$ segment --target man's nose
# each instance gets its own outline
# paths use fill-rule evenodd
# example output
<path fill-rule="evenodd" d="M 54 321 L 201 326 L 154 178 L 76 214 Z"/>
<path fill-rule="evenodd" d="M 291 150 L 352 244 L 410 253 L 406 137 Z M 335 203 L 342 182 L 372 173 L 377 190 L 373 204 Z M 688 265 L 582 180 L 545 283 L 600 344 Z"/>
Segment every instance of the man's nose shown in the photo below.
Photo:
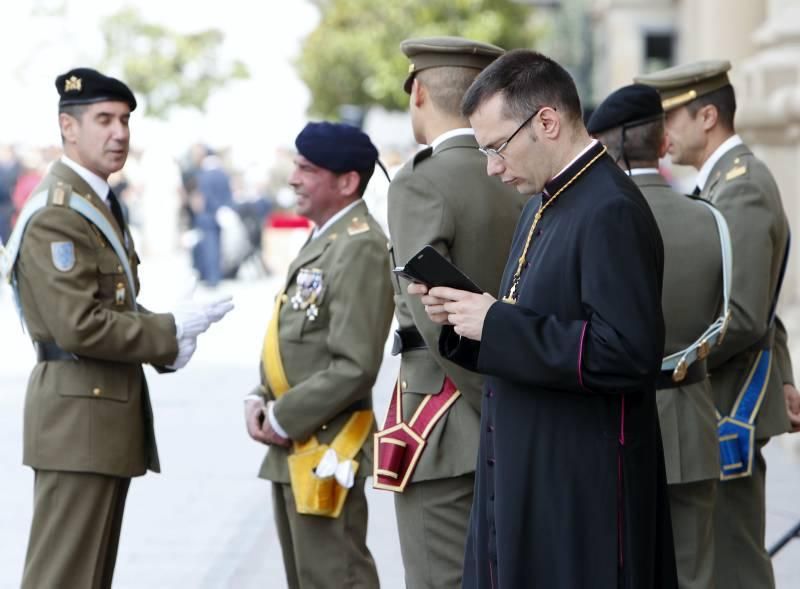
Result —
<path fill-rule="evenodd" d="M 501 157 L 497 156 L 487 156 L 486 171 L 488 176 L 498 176 L 502 174 L 505 169 L 504 161 Z"/>

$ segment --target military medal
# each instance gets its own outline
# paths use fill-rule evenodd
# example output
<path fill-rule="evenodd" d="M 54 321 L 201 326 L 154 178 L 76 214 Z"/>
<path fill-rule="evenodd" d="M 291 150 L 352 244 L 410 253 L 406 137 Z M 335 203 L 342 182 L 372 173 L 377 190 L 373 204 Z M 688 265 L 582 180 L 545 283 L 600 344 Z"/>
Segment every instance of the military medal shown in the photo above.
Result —
<path fill-rule="evenodd" d="M 119 282 L 116 284 L 115 299 L 115 303 L 118 307 L 125 304 L 125 296 L 126 292 L 124 283 Z"/>
<path fill-rule="evenodd" d="M 290 301 L 294 310 L 304 310 L 309 321 L 313 321 L 318 317 L 319 311 L 318 305 L 321 301 L 324 288 L 322 274 L 322 270 L 315 268 L 301 268 L 297 274 L 296 283 L 297 287 L 295 292 Z"/>

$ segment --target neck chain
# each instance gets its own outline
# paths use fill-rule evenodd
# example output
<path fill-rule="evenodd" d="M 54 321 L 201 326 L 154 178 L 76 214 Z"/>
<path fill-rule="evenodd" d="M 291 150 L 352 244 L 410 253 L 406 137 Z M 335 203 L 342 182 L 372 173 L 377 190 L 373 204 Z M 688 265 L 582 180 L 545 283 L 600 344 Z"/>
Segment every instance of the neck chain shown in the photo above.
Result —
<path fill-rule="evenodd" d="M 544 212 L 556 199 L 561 194 L 597 160 L 607 151 L 605 145 L 602 150 L 584 166 L 558 190 L 546 201 L 542 200 L 539 208 L 535 215 L 530 229 L 528 233 L 525 245 L 521 256 L 518 261 L 517 269 L 512 279 L 512 282 L 507 296 L 502 299 L 504 302 L 515 304 L 518 297 L 518 289 L 522 271 L 526 264 L 528 251 L 536 228 Z"/>

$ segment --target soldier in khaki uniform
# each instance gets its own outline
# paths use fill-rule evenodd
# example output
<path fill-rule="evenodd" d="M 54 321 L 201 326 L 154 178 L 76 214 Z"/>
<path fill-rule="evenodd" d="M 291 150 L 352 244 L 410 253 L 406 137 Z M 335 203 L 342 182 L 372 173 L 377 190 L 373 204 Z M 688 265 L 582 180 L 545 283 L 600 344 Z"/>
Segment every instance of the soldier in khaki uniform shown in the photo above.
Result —
<path fill-rule="evenodd" d="M 321 587 L 378 588 L 376 566 L 366 545 L 367 515 L 364 483 L 372 468 L 371 435 L 374 430 L 371 393 L 380 365 L 393 311 L 387 239 L 361 198 L 377 162 L 377 151 L 366 135 L 353 126 L 325 123 L 309 123 L 296 139 L 295 169 L 289 180 L 297 195 L 297 211 L 316 223 L 314 232 L 291 265 L 267 331 L 262 360 L 262 384 L 246 401 L 246 423 L 251 437 L 270 446 L 259 476 L 272 482 L 274 511 L 289 588 Z"/>
<path fill-rule="evenodd" d="M 765 464 L 761 450 L 771 436 L 789 431 L 788 406 L 797 400 L 784 329 L 773 316 L 787 251 L 789 229 L 777 185 L 765 164 L 754 156 L 734 130 L 735 96 L 727 75 L 729 61 L 707 61 L 678 66 L 636 79 L 660 91 L 665 111 L 670 154 L 674 163 L 694 166 L 699 171 L 696 193 L 712 202 L 724 215 L 730 228 L 733 254 L 733 269 L 730 324 L 723 342 L 712 351 L 708 361 L 716 407 L 720 415 L 721 478 L 715 508 L 715 579 L 717 587 L 756 589 L 775 587 L 771 563 L 764 547 L 765 515 Z"/>
<path fill-rule="evenodd" d="M 22 586 L 26 588 L 64 587 L 103 588 L 111 586 L 125 503 L 131 477 L 143 475 L 146 470 L 159 471 L 152 412 L 142 364 L 148 363 L 169 369 L 182 368 L 194 353 L 196 337 L 233 307 L 227 302 L 209 306 L 187 305 L 171 314 L 155 314 L 137 306 L 139 259 L 116 197 L 109 189 L 107 176 L 123 167 L 128 153 L 130 113 L 137 107 L 135 97 L 124 83 L 87 68 L 76 68 L 56 78 L 64 156 L 54 163 L 22 213 L 5 252 L 5 269 L 18 295 L 21 313 L 35 347 L 38 361 L 29 379 L 24 414 L 24 463 L 35 469 L 33 517 Z"/>
<path fill-rule="evenodd" d="M 658 171 L 658 160 L 665 155 L 667 147 L 663 110 L 658 92 L 651 87 L 635 84 L 618 89 L 597 107 L 587 125 L 589 132 L 605 144 L 610 154 L 631 177 L 645 197 L 659 226 L 665 253 L 662 301 L 665 324 L 665 356 L 689 349 L 719 316 L 723 297 L 723 268 L 719 234 L 713 214 L 705 204 L 674 191 Z M 685 375 L 666 369 L 657 383 L 657 403 L 664 450 L 679 583 L 681 589 L 713 589 L 714 557 L 713 509 L 719 475 L 719 460 L 714 403 L 704 357 L 691 364 Z"/>
<path fill-rule="evenodd" d="M 486 164 L 467 120 L 461 115 L 459 102 L 476 75 L 504 51 L 500 47 L 455 37 L 407 39 L 400 47 L 411 63 L 404 88 L 410 94 L 410 114 L 416 141 L 430 146 L 418 153 L 395 175 L 388 193 L 388 219 L 395 263 L 402 266 L 427 243 L 435 247 L 489 293 L 497 290 L 516 223 L 526 198 L 485 173 Z M 411 589 L 460 587 L 468 521 L 472 500 L 479 434 L 482 377 L 443 359 L 436 348 L 441 328 L 430 322 L 418 297 L 408 296 L 405 279 L 394 278 L 397 330 L 393 354 L 402 353 L 399 380 L 403 420 L 408 424 L 426 399 L 443 391 L 447 378 L 461 394 L 432 425 L 425 446 L 406 485 L 382 485 L 380 475 L 374 486 L 399 491 L 394 499 L 407 587 Z M 394 424 L 391 414 L 387 425 Z"/>

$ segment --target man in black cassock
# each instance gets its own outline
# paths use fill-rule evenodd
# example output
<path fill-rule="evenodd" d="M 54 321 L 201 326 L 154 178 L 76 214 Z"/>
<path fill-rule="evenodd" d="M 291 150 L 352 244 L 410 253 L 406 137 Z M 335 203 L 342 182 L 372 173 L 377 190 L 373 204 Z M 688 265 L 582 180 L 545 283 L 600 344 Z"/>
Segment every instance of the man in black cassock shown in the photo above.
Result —
<path fill-rule="evenodd" d="M 655 385 L 663 352 L 664 332 L 661 304 L 663 249 L 658 227 L 641 193 L 584 128 L 577 91 L 568 73 L 552 60 L 532 51 L 517 49 L 500 58 L 478 76 L 461 104 L 487 157 L 487 173 L 515 186 L 522 194 L 533 194 L 519 221 L 501 286 L 500 299 L 453 289 L 411 285 L 408 292 L 421 295 L 431 320 L 445 325 L 439 344 L 445 357 L 487 376 L 482 404 L 481 437 L 463 580 L 464 588 L 641 589 L 677 587 L 663 457 L 656 410 Z"/>

